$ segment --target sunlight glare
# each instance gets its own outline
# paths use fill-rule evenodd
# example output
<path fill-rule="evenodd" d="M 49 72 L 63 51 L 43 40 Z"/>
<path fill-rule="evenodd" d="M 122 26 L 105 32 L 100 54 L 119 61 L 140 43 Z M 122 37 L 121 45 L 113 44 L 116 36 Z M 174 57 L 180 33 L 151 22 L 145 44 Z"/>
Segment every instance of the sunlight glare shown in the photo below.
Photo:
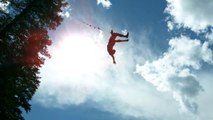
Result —
<path fill-rule="evenodd" d="M 55 68 L 56 68 L 62 72 L 78 76 L 81 75 L 88 75 L 92 73 L 97 73 L 103 68 L 105 63 L 104 64 L 106 53 L 105 46 L 100 41 L 100 37 L 99 39 L 95 36 L 88 35 L 84 34 L 74 34 L 62 37 L 62 39 L 58 44 L 54 50 L 53 53 L 53 60 Z"/>

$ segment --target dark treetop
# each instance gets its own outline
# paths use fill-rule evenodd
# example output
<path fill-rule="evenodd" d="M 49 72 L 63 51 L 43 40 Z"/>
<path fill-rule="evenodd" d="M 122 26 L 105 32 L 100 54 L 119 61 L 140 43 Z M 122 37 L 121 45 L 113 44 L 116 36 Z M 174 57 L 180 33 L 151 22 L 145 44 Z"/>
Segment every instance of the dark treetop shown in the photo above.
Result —
<path fill-rule="evenodd" d="M 45 58 L 50 56 L 46 47 L 52 44 L 50 39 L 49 41 L 48 30 L 55 30 L 57 26 L 61 23 L 63 19 L 58 13 L 62 12 L 62 8 L 68 4 L 63 0 L 0 0 L 0 3 L 5 3 L 9 2 L 7 11 L 0 9 L 0 120 L 22 120 L 24 119 L 21 114 L 24 109 L 28 113 L 30 110 L 30 106 L 29 102 L 37 89 L 39 84 L 39 69 L 44 62 Z"/>

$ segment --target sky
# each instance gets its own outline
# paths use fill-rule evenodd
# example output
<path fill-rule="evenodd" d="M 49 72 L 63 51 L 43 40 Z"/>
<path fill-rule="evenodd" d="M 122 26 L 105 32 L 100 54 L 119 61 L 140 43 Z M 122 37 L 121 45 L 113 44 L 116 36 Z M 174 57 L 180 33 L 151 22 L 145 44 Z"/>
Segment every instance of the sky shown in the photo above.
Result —
<path fill-rule="evenodd" d="M 46 60 L 40 71 L 41 82 L 39 87 L 31 102 L 32 106 L 31 112 L 23 114 L 26 120 L 69 120 L 73 119 L 80 120 L 212 120 L 213 116 L 211 112 L 213 109 L 213 102 L 212 89 L 213 82 L 211 78 L 213 70 L 213 17 L 211 13 L 213 10 L 213 0 L 120 0 L 69 0 L 69 5 L 61 15 L 65 17 L 63 23 L 58 27 L 56 31 L 50 31 L 50 36 L 53 41 L 53 45 L 49 48 L 52 58 Z M 114 32 L 125 34 L 129 32 L 129 41 L 124 43 L 116 43 L 115 47 L 116 51 L 115 58 L 117 63 L 113 64 L 112 59 L 107 52 L 106 47 L 112 28 Z"/>

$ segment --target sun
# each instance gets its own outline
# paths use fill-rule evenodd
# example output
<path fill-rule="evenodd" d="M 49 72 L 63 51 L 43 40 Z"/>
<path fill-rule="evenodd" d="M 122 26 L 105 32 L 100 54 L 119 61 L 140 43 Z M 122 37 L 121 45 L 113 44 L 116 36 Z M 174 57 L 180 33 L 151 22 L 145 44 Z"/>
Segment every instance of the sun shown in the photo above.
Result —
<path fill-rule="evenodd" d="M 52 57 L 51 60 L 53 66 L 54 64 L 54 68 L 63 73 L 64 74 L 70 74 L 78 76 L 82 76 L 82 75 L 100 72 L 105 67 L 107 63 L 107 54 L 105 46 L 106 47 L 103 41 L 102 37 L 101 37 L 97 35 L 90 35 L 82 33 L 83 34 L 77 33 L 73 33 L 75 34 L 67 34 L 62 36 L 60 42 L 57 43 L 51 53 L 52 53 Z"/>

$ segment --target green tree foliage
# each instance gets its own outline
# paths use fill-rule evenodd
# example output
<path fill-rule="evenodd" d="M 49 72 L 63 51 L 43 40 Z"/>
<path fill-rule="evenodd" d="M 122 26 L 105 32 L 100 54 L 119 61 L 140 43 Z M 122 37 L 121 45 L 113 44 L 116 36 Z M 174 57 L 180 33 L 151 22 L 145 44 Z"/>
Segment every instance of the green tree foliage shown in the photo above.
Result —
<path fill-rule="evenodd" d="M 48 30 L 55 30 L 58 25 L 62 22 L 63 18 L 59 14 L 62 10 L 68 3 L 64 0 L 0 0 L 0 52 L 0 120 L 23 120 L 22 113 L 22 109 L 29 113 L 31 107 L 29 102 L 34 94 L 39 85 L 39 69 L 44 62 L 45 58 L 50 57 L 47 48 L 51 43 L 51 39 L 49 41 Z M 4 8 L 5 5 L 7 9 Z"/>

